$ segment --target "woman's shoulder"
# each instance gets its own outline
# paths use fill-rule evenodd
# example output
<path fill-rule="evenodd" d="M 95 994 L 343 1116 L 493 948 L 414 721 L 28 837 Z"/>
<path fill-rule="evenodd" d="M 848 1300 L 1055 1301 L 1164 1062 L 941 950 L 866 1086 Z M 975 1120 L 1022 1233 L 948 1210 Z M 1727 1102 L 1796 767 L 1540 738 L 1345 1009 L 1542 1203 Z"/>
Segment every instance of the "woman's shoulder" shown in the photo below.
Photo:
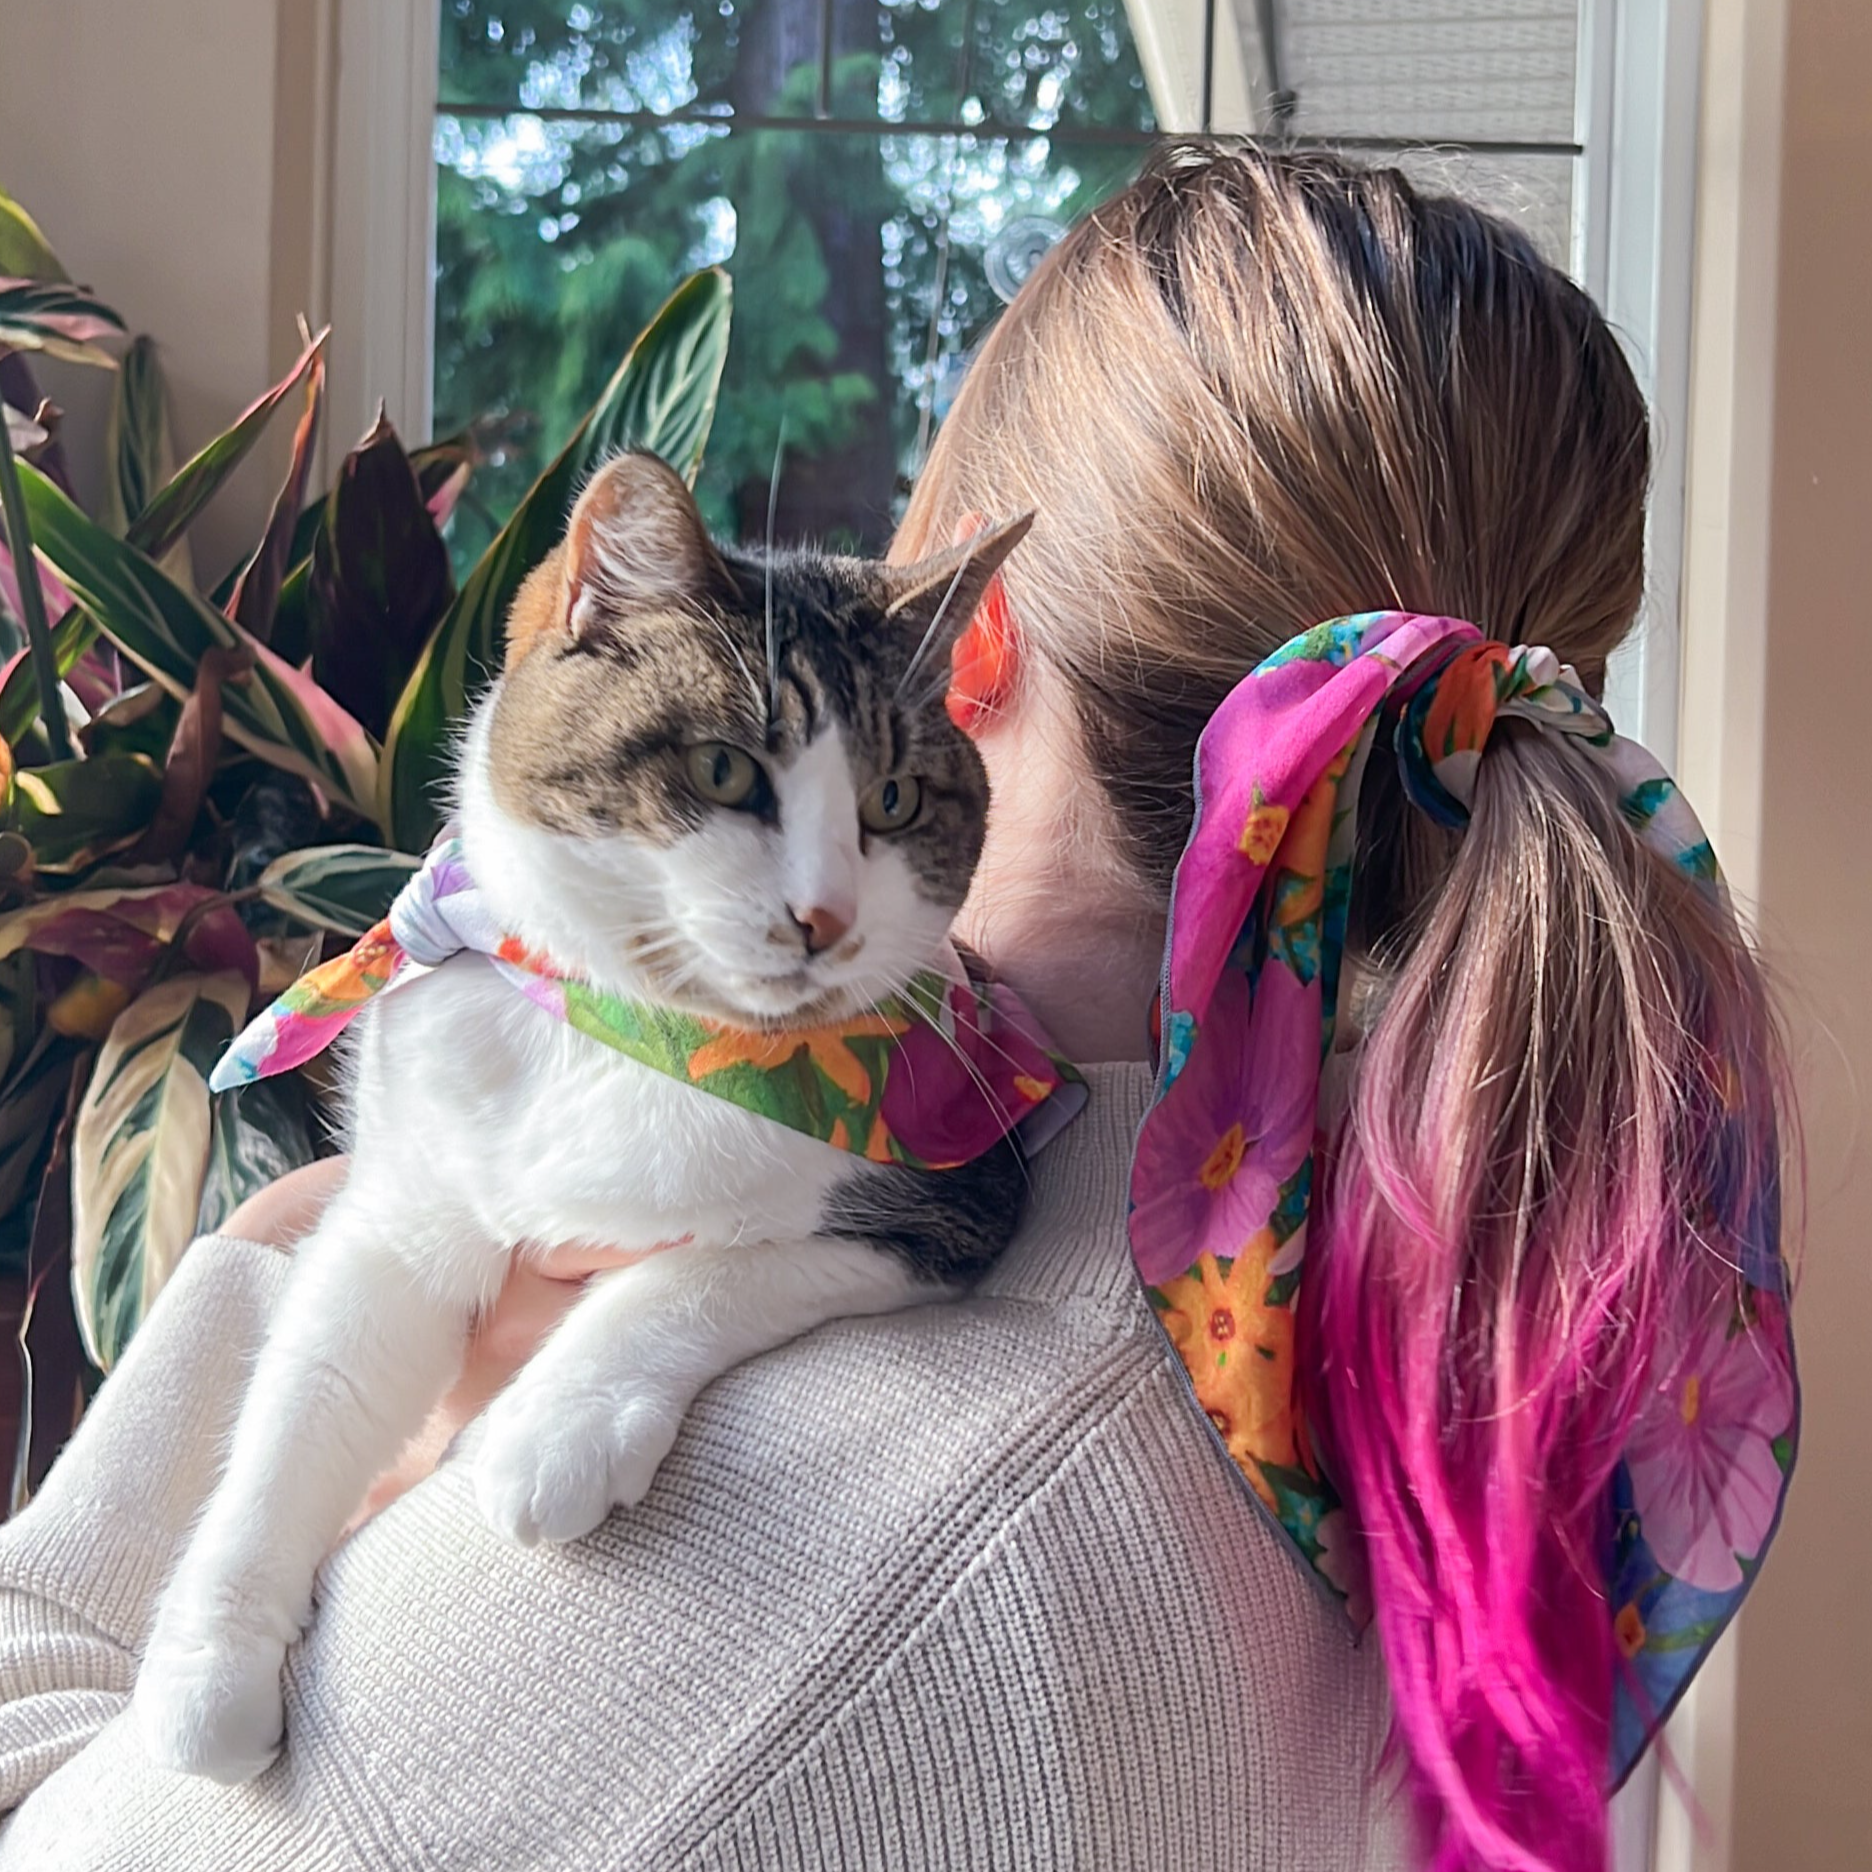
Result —
<path fill-rule="evenodd" d="M 859 1774 L 872 1804 L 932 1799 L 932 1761 L 975 1729 L 971 1825 L 999 1825 L 1043 1797 L 1080 1827 L 1130 1778 L 1200 1757 L 1210 1722 L 1280 1709 L 1281 1740 L 1369 1774 L 1382 1729 L 1375 1677 L 1268 1536 L 1225 1465 L 1212 1457 L 1148 1315 L 979 1294 L 956 1304 L 832 1326 L 730 1374 L 704 1394 L 646 1500 L 570 1548 L 517 1551 L 480 1527 L 468 1479 L 474 1433 L 432 1479 L 367 1527 L 328 1563 L 316 1623 L 291 1672 L 288 1719 L 301 1774 L 329 1747 L 401 1805 L 462 1812 L 462 1788 L 531 1781 L 527 1802 L 475 1810 L 473 1863 L 505 1863 L 552 1835 L 558 1863 L 674 1863 L 712 1840 L 721 1850 L 779 1802 L 825 1802 Z M 925 1843 L 892 1864 L 989 1863 Z M 1066 1806 L 1041 1783 L 1065 1761 L 1083 1786 Z M 1165 1863 L 1249 1864 L 1226 1852 Z M 737 1863 L 770 1863 L 754 1835 Z M 884 1864 L 864 1855 L 812 1863 Z"/>

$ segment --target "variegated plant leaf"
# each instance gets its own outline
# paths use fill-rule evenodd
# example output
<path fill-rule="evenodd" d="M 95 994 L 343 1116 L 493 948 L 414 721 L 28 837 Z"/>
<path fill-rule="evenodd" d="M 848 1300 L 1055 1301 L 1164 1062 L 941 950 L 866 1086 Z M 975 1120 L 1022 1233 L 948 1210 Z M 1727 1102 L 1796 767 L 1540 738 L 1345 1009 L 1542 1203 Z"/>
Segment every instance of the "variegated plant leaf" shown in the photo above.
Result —
<path fill-rule="evenodd" d="M 118 1017 L 104 1043 L 78 1115 L 73 1142 L 73 1282 L 75 1306 L 87 1353 L 102 1370 L 114 1364 L 194 1235 L 211 1153 L 212 1115 L 207 1075 L 246 1017 L 250 986 L 238 973 L 173 976 L 146 990 Z"/>
<path fill-rule="evenodd" d="M 361 817 L 373 816 L 378 751 L 364 730 L 305 674 L 289 666 L 193 592 L 175 583 L 142 553 L 90 521 L 48 479 L 22 464 L 19 471 L 35 545 L 119 650 L 179 699 L 193 688 L 201 660 L 210 650 L 250 650 L 255 662 L 248 680 L 229 684 L 224 693 L 224 732 L 261 758 L 307 779 Z"/>
<path fill-rule="evenodd" d="M 259 1080 L 214 1098 L 210 1150 L 195 1227 L 196 1234 L 209 1234 L 220 1228 L 238 1205 L 288 1172 L 314 1160 L 318 1121 L 305 1078 L 296 1072 Z"/>
<path fill-rule="evenodd" d="M 378 847 L 350 844 L 306 848 L 284 854 L 266 868 L 257 885 L 266 902 L 310 925 L 344 935 L 361 936 L 385 916 L 396 894 L 420 866 L 419 858 Z"/>
<path fill-rule="evenodd" d="M 385 730 L 408 675 L 455 593 L 448 553 L 427 506 L 415 467 L 381 408 L 371 430 L 346 455 L 333 483 L 311 557 L 308 628 L 312 670 L 320 685 L 374 734 Z"/>
<path fill-rule="evenodd" d="M 69 284 L 0 277 L 0 345 L 23 351 L 37 351 L 68 361 L 115 369 L 117 361 L 98 344 L 104 338 L 123 335 L 125 328 L 118 314 L 86 289 Z"/>
<path fill-rule="evenodd" d="M 250 981 L 257 978 L 259 965 L 254 941 L 235 908 L 220 893 L 194 883 L 177 882 L 144 887 L 100 887 L 50 896 L 0 915 L 0 962 L 21 951 L 72 958 L 105 979 L 139 989 L 179 937 L 189 963 L 203 972 L 235 971 Z"/>
<path fill-rule="evenodd" d="M 286 376 L 254 402 L 227 430 L 213 439 L 184 464 L 128 528 L 124 539 L 138 550 L 160 561 L 253 448 L 277 407 L 313 367 L 328 337 L 322 332 L 312 339 Z M 23 660 L 0 679 L 0 736 L 15 744 L 38 716 L 39 700 L 33 669 Z M 52 628 L 53 651 L 60 675 L 68 673 L 96 639 L 98 625 L 83 609 L 69 608 Z"/>
<path fill-rule="evenodd" d="M 559 457 L 544 471 L 462 586 L 425 648 L 399 699 L 385 742 L 379 822 L 396 844 L 413 851 L 427 847 L 440 821 L 440 788 L 453 735 L 501 663 L 507 613 L 524 578 L 560 539 L 577 492 L 596 464 L 627 446 L 654 451 L 692 481 L 701 462 L 726 357 L 732 289 L 727 275 L 715 267 L 696 274 L 680 286 L 636 342 Z"/>
<path fill-rule="evenodd" d="M 9 1084 L 6 1098 L 0 1101 L 0 1214 L 9 1213 L 28 1193 L 46 1136 L 63 1105 L 73 1052 L 69 1042 L 57 1042 L 34 1053 Z"/>
<path fill-rule="evenodd" d="M 27 456 L 34 450 L 41 448 L 50 440 L 50 432 L 42 422 L 7 403 L 4 407 L 4 418 L 9 443 L 16 455 Z"/>
<path fill-rule="evenodd" d="M 147 509 L 160 490 L 174 479 L 175 469 L 167 416 L 164 378 L 155 341 L 146 334 L 135 337 L 124 355 L 114 387 L 106 438 L 106 456 L 101 518 L 106 529 L 119 537 L 127 536 L 132 521 Z M 169 576 L 184 584 L 192 584 L 192 569 L 186 536 L 177 539 L 157 561 Z"/>
<path fill-rule="evenodd" d="M 323 356 L 317 358 L 306 380 L 304 405 L 294 435 L 287 471 L 259 545 L 240 572 L 226 602 L 218 606 L 263 642 L 270 641 L 281 585 L 292 563 L 292 550 L 302 512 L 317 434 L 325 381 Z"/>
<path fill-rule="evenodd" d="M 13 777 L 12 803 L 13 825 L 31 844 L 37 872 L 69 877 L 87 869 L 101 857 L 133 844 L 148 826 L 163 796 L 163 774 L 153 761 L 134 753 L 110 753 L 19 770 Z"/>
<path fill-rule="evenodd" d="M 4 191 L 0 189 L 0 275 L 43 282 L 66 283 L 69 277 L 40 228 L 24 207 Z"/>

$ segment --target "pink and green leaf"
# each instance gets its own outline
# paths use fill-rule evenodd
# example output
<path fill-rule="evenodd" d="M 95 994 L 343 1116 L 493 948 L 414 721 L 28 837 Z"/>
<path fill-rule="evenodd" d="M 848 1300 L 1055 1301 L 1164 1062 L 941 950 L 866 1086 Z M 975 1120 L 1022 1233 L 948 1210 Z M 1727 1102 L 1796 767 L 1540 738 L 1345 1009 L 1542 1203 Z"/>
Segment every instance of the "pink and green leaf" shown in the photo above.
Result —
<path fill-rule="evenodd" d="M 125 327 L 118 313 L 85 289 L 59 282 L 0 276 L 0 346 L 23 351 L 38 351 L 61 360 L 115 369 L 117 361 L 101 347 L 101 340 L 124 335 Z"/>
<path fill-rule="evenodd" d="M 324 522 L 315 536 L 308 593 L 311 666 L 321 686 L 371 730 L 382 733 L 413 666 L 455 592 L 447 551 L 429 512 L 414 465 L 381 410 L 371 430 L 345 458 L 326 505 Z"/>
<path fill-rule="evenodd" d="M 228 428 L 183 465 L 125 532 L 126 543 L 159 560 L 176 542 L 249 453 L 278 406 L 315 365 L 328 335 L 322 332 L 309 343 L 288 374 L 256 401 Z M 38 715 L 39 699 L 30 665 L 10 666 L 0 684 L 0 737 L 15 745 Z M 80 609 L 67 609 L 52 628 L 53 649 L 61 676 L 68 673 L 96 638 L 97 622 Z"/>
<path fill-rule="evenodd" d="M 261 642 L 269 642 L 282 583 L 290 567 L 298 521 L 304 507 L 325 382 L 325 364 L 322 355 L 316 355 L 305 377 L 305 403 L 295 430 L 287 473 L 274 503 L 262 540 L 240 573 L 225 611 Z"/>
<path fill-rule="evenodd" d="M 252 936 L 222 894 L 191 883 L 174 883 L 130 889 L 115 887 L 66 892 L 0 916 L 0 960 L 24 950 L 44 955 L 69 957 L 106 980 L 139 989 L 187 922 L 184 955 L 194 966 L 209 970 L 234 969 L 257 981 L 258 955 Z"/>
<path fill-rule="evenodd" d="M 116 540 L 92 522 L 42 476 L 22 465 L 20 475 L 35 544 L 118 649 L 180 700 L 194 687 L 198 667 L 208 651 L 252 649 L 256 660 L 248 681 L 229 684 L 224 696 L 224 732 L 264 760 L 301 776 L 363 818 L 370 816 L 376 778 L 377 751 L 362 728 L 303 673 L 292 668 L 193 592 L 176 584 L 129 542 Z"/>

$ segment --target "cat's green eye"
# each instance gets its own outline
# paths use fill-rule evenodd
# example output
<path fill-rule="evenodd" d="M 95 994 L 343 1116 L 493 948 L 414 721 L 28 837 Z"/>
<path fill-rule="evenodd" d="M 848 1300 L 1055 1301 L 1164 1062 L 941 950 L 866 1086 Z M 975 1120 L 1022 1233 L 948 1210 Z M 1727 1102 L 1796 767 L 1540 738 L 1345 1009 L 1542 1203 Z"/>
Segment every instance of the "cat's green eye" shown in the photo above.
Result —
<path fill-rule="evenodd" d="M 687 774 L 693 790 L 706 801 L 729 809 L 751 809 L 762 791 L 765 776 L 758 762 L 743 750 L 726 743 L 708 742 L 688 748 L 686 758 Z"/>
<path fill-rule="evenodd" d="M 921 783 L 914 775 L 896 775 L 888 777 L 872 786 L 861 799 L 859 805 L 860 819 L 865 828 L 875 833 L 888 834 L 904 831 L 917 819 L 921 804 Z"/>

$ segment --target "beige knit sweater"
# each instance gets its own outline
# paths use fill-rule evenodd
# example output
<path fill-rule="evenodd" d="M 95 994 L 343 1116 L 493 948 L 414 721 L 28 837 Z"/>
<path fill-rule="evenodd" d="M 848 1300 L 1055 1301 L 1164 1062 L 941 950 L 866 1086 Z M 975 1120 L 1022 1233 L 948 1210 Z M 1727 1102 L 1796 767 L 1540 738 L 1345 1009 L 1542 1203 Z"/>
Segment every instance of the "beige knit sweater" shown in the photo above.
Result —
<path fill-rule="evenodd" d="M 275 1250 L 219 1237 L 197 1244 L 36 1502 L 0 1534 L 0 1808 L 0 1872 L 270 1872 L 826 1868 L 1070 1868 L 1093 1872 L 1377 1872 L 1406 1862 L 1377 1770 L 1386 1704 L 1376 1651 L 1355 1647 L 1249 1505 L 1228 1461 L 1209 1441 L 1132 1279 L 1121 1226 L 1130 1140 L 1149 1088 L 1142 1067 L 1095 1070 L 1091 1110 L 1037 1165 L 1030 1224 L 995 1275 L 963 1303 L 830 1327 L 733 1373 L 705 1394 L 646 1502 L 568 1549 L 519 1551 L 484 1530 L 458 1459 L 343 1545 L 322 1571 L 314 1626 L 288 1668 L 286 1755 L 253 1787 L 231 1791 L 147 1766 L 123 1714 L 153 1600 L 205 1491 L 287 1266 Z"/>

